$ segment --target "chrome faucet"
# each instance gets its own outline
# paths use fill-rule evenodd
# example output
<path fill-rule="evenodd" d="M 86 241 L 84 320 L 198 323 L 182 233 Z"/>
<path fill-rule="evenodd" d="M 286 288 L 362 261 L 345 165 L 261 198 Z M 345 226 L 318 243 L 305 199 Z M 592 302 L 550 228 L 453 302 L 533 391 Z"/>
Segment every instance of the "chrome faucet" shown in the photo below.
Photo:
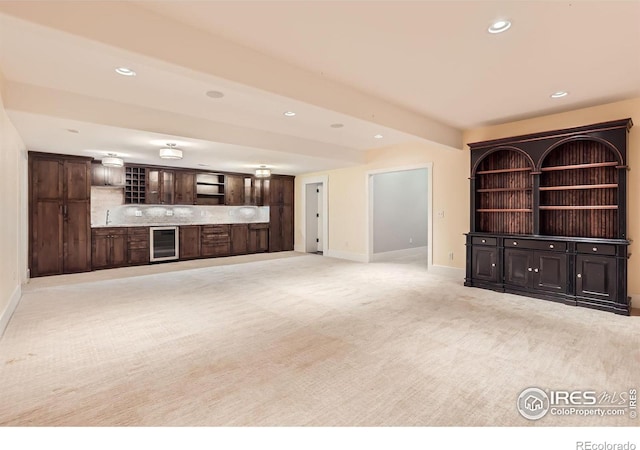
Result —
<path fill-rule="evenodd" d="M 109 217 L 110 211 L 111 210 L 107 209 L 106 214 L 106 225 L 109 225 L 110 222 Z"/>

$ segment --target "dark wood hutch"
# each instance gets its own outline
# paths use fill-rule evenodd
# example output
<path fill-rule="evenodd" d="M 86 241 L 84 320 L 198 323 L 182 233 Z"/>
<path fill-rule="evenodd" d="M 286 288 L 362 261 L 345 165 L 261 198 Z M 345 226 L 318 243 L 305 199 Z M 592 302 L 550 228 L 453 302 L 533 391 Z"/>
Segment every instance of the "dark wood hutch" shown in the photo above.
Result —
<path fill-rule="evenodd" d="M 630 303 L 627 293 L 627 265 L 629 241 L 627 237 L 627 153 L 628 131 L 632 125 L 631 118 L 592 125 L 469 144 L 471 151 L 470 197 L 471 201 L 470 231 L 466 236 L 466 285 L 523 295 L 629 315 Z"/>

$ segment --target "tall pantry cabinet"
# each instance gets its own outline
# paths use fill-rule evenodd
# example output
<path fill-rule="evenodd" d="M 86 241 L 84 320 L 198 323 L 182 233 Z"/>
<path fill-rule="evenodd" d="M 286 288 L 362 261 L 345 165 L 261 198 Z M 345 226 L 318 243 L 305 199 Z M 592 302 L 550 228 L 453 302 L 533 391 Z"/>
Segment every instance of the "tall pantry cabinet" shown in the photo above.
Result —
<path fill-rule="evenodd" d="M 90 209 L 91 169 L 91 158 L 55 155 L 43 153 L 29 152 L 29 265 L 31 277 L 80 272 L 91 270 L 91 232 Z"/>

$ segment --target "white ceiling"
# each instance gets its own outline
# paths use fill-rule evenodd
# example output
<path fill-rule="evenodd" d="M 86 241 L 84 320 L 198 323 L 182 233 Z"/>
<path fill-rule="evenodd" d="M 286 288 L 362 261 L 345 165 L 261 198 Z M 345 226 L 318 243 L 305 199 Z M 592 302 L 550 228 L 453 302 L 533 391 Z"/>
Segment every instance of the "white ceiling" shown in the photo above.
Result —
<path fill-rule="evenodd" d="M 5 106 L 29 149 L 100 156 L 108 151 L 122 154 L 128 161 L 158 164 L 157 151 L 162 142 L 178 142 L 185 151 L 184 167 L 208 164 L 219 170 L 248 171 L 260 164 L 271 165 L 275 172 L 297 174 L 365 162 L 367 149 L 413 141 L 429 141 L 458 148 L 463 129 L 640 96 L 640 1 L 506 2 L 274 1 L 12 2 L 0 1 L 0 68 L 6 79 Z M 514 24 L 506 33 L 491 36 L 485 28 L 497 18 L 508 18 Z M 114 74 L 115 66 L 133 67 L 139 75 L 130 79 Z M 556 90 L 568 90 L 571 95 L 555 101 L 548 96 Z M 213 100 L 204 94 L 209 90 L 223 91 L 225 97 Z M 298 113 L 293 119 L 282 116 L 287 109 Z M 332 123 L 343 123 L 344 128 L 330 128 Z"/>

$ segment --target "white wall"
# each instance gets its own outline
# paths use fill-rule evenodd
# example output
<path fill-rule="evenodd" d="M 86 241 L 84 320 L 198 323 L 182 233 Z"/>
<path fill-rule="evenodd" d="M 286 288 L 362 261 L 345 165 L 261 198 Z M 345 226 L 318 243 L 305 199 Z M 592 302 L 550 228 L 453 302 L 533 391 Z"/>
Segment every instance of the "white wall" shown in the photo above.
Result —
<path fill-rule="evenodd" d="M 409 170 L 376 174 L 372 175 L 373 199 L 373 253 L 380 253 L 427 246 L 427 197 L 428 189 L 426 169 Z"/>
<path fill-rule="evenodd" d="M 27 194 L 26 184 L 27 170 L 26 147 L 7 115 L 2 101 L 4 80 L 0 72 L 0 234 L 0 335 L 2 334 L 19 300 L 21 293 L 21 284 L 26 278 L 26 265 L 27 225 L 26 216 Z"/>

